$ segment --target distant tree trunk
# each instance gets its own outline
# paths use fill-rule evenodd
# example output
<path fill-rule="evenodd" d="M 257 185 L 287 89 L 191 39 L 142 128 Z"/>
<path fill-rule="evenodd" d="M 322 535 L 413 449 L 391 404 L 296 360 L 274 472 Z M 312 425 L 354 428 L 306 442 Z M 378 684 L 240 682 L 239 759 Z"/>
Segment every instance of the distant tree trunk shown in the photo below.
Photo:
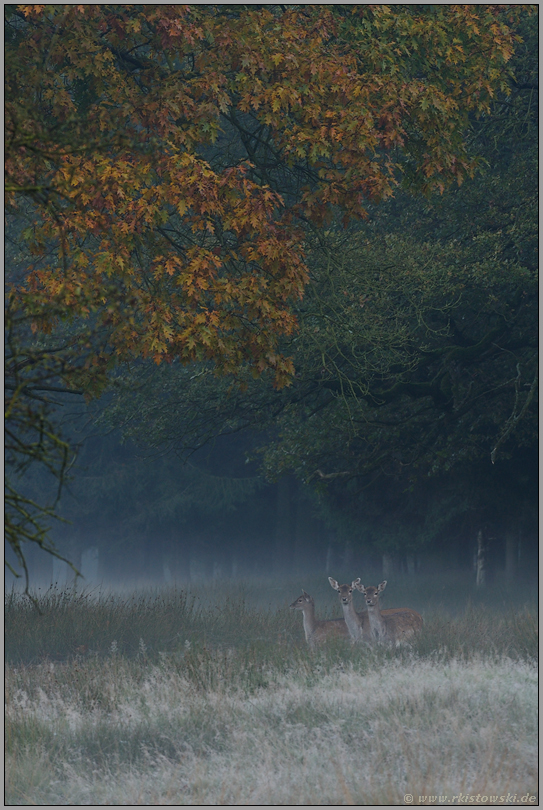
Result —
<path fill-rule="evenodd" d="M 486 549 L 482 530 L 480 529 L 477 536 L 476 574 L 476 587 L 484 587 L 486 583 L 486 561 L 485 557 Z"/>
<path fill-rule="evenodd" d="M 32 550 L 34 555 L 32 568 L 29 565 L 29 572 L 39 580 L 43 580 L 49 583 L 53 581 L 53 563 L 55 558 L 51 555 L 43 551 L 37 546 Z"/>
<path fill-rule="evenodd" d="M 416 567 L 417 560 L 415 555 L 407 555 L 406 560 L 407 575 L 411 576 L 415 575 L 417 565 Z"/>
<path fill-rule="evenodd" d="M 332 544 L 333 543 L 329 542 L 327 548 L 325 563 L 325 573 L 328 577 L 332 572 L 332 565 L 333 549 Z"/>
<path fill-rule="evenodd" d="M 507 532 L 505 540 L 505 580 L 507 584 L 511 584 L 515 578 L 517 572 L 517 568 L 519 545 L 519 539 L 512 530 Z"/>
<path fill-rule="evenodd" d="M 239 572 L 240 544 L 239 535 L 235 534 L 228 543 L 228 553 L 225 565 L 225 575 L 228 579 L 235 580 L 238 578 Z"/>
<path fill-rule="evenodd" d="M 74 529 L 71 534 L 66 555 L 67 558 L 81 575 L 82 571 L 82 563 L 83 543 L 80 530 Z M 68 568 L 67 575 L 67 581 L 74 584 L 78 581 L 80 585 L 82 581 L 71 568 Z"/>
<path fill-rule="evenodd" d="M 301 495 L 299 483 L 296 482 L 294 503 L 291 504 L 293 515 L 293 561 L 296 572 L 301 573 L 306 565 L 306 539 L 311 518 L 309 511 L 309 504 Z"/>
<path fill-rule="evenodd" d="M 138 536 L 132 546 L 131 551 L 131 555 L 125 555 L 129 558 L 126 563 L 121 562 L 122 558 L 122 551 L 116 555 L 118 562 L 121 578 L 139 579 L 143 574 L 146 569 L 146 544 L 144 540 Z"/>
<path fill-rule="evenodd" d="M 387 579 L 392 576 L 395 572 L 395 560 L 393 555 L 387 552 L 382 554 L 382 566 L 383 578 Z"/>
<path fill-rule="evenodd" d="M 144 541 L 144 570 L 142 574 L 143 581 L 154 582 L 164 582 L 164 573 L 163 558 L 168 549 L 168 546 L 164 539 L 164 526 L 157 525 L 155 532 L 147 536 Z"/>
<path fill-rule="evenodd" d="M 304 575 L 311 571 L 320 570 L 320 564 L 323 545 L 325 528 L 322 522 L 314 515 L 312 502 L 303 496 L 301 485 L 297 485 L 295 492 L 297 497 L 293 506 L 293 556 L 294 568 L 300 575 Z"/>
<path fill-rule="evenodd" d="M 285 573 L 285 569 L 290 568 L 291 534 L 291 482 L 286 476 L 278 480 L 277 489 L 277 498 L 274 567 L 275 573 L 281 575 Z"/>
<path fill-rule="evenodd" d="M 175 525 L 170 528 L 168 548 L 164 558 L 164 571 L 166 580 L 166 569 L 169 569 L 172 582 L 191 582 L 191 561 L 192 543 L 190 537 L 185 534 L 182 535 L 178 526 Z"/>
<path fill-rule="evenodd" d="M 212 572 L 212 580 L 223 580 L 225 577 L 225 572 L 228 567 L 229 560 L 227 560 L 227 548 L 225 543 L 221 541 L 219 533 L 217 529 L 214 529 L 211 535 Z"/>
<path fill-rule="evenodd" d="M 85 584 L 95 582 L 99 579 L 99 550 L 97 546 L 90 546 L 81 553 L 81 568 L 79 569 L 84 579 Z"/>
<path fill-rule="evenodd" d="M 73 577 L 73 573 L 66 563 L 56 557 L 53 557 L 52 576 L 52 583 L 62 588 L 66 586 L 71 571 Z"/>
<path fill-rule="evenodd" d="M 345 543 L 344 554 L 344 566 L 348 574 L 353 565 L 353 551 L 351 542 L 348 539 Z"/>

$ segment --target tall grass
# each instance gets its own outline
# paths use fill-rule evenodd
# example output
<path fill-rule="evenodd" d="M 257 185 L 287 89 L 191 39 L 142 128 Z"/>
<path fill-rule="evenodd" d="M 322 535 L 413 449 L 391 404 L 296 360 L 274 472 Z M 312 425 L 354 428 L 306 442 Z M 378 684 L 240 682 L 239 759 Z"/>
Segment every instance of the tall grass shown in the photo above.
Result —
<path fill-rule="evenodd" d="M 215 592 L 215 602 L 204 593 L 169 590 L 119 595 L 51 589 L 38 597 L 40 613 L 19 595 L 9 593 L 6 603 L 6 804 L 295 805 L 404 804 L 404 794 L 412 794 L 417 805 L 421 796 L 536 794 L 537 627 L 534 614 L 528 609 L 512 614 L 471 607 L 457 616 L 440 611 L 426 615 L 425 628 L 410 648 L 354 647 L 339 640 L 312 653 L 306 648 L 299 616 L 273 604 L 265 608 L 246 585 Z M 289 602 L 297 595 L 297 586 L 289 593 Z"/>

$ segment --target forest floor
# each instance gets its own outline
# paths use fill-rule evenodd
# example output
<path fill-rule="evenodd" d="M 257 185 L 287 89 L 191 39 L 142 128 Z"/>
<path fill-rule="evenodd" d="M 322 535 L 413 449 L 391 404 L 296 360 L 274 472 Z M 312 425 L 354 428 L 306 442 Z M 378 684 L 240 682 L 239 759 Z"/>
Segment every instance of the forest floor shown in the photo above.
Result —
<path fill-rule="evenodd" d="M 5 804 L 12 805 L 312 805 L 537 804 L 537 615 L 534 604 L 507 610 L 516 600 L 488 589 L 486 597 L 463 598 L 455 611 L 448 595 L 455 586 L 451 578 L 445 600 L 429 599 L 428 610 L 422 609 L 432 586 L 419 579 L 397 588 L 403 604 L 422 611 L 426 623 L 411 647 L 352 647 L 348 641 L 330 642 L 313 653 L 305 645 L 301 616 L 287 607 L 301 592 L 298 584 L 269 585 L 269 604 L 263 601 L 263 584 L 225 584 L 209 590 L 165 588 L 127 593 L 53 588 L 36 593 L 40 612 L 25 597 L 13 592 L 6 596 L 6 743 Z M 322 594 L 320 616 L 339 614 L 337 599 L 311 580 L 303 586 Z"/>

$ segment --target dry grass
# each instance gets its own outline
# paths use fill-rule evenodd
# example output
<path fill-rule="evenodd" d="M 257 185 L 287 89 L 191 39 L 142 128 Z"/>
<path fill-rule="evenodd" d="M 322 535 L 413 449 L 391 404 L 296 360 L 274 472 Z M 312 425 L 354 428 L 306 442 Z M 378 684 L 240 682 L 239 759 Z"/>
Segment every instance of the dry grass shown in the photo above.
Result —
<path fill-rule="evenodd" d="M 173 592 L 111 599 L 57 595 L 40 617 L 13 597 L 6 615 L 9 657 L 6 675 L 6 805 L 402 805 L 408 792 L 419 805 L 419 796 L 535 794 L 537 782 L 537 721 L 536 622 L 530 611 L 504 617 L 489 611 L 429 616 L 423 633 L 412 648 L 354 648 L 339 642 L 311 654 L 303 643 L 301 622 L 283 610 L 254 608 L 242 599 L 231 599 L 225 613 Z M 53 661 L 64 632 L 76 626 L 69 643 L 88 650 L 78 653 L 65 646 Z M 14 639 L 23 631 L 40 640 L 38 653 Z M 162 640 L 150 646 L 145 639 L 153 630 Z M 206 626 L 206 642 L 197 634 Z"/>

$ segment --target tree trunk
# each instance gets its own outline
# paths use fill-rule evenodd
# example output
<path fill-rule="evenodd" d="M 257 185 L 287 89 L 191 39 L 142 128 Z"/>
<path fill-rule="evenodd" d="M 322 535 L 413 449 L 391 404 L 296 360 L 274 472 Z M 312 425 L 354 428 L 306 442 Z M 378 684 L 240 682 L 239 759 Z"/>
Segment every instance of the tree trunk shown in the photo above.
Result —
<path fill-rule="evenodd" d="M 330 576 L 332 572 L 332 565 L 333 551 L 332 544 L 333 543 L 329 542 L 327 548 L 325 563 L 325 575 Z"/>
<path fill-rule="evenodd" d="M 484 587 L 486 583 L 486 565 L 485 554 L 486 550 L 482 530 L 479 530 L 477 537 L 476 575 L 476 587 Z"/>
<path fill-rule="evenodd" d="M 308 502 L 301 497 L 300 486 L 297 482 L 295 489 L 295 500 L 292 504 L 293 520 L 293 562 L 295 571 L 299 574 L 303 572 L 306 565 L 306 539 L 310 522 L 309 506 Z"/>
<path fill-rule="evenodd" d="M 388 579 L 394 574 L 395 570 L 395 563 L 394 556 L 388 552 L 382 554 L 382 563 L 383 579 Z"/>
<path fill-rule="evenodd" d="M 191 582 L 191 562 L 192 542 L 189 536 L 182 534 L 177 526 L 173 526 L 170 531 L 168 550 L 166 561 L 171 571 L 172 582 Z"/>
<path fill-rule="evenodd" d="M 69 548 L 67 554 L 67 558 L 81 575 L 82 563 L 83 544 L 80 531 L 75 528 L 70 537 Z M 72 570 L 74 569 L 68 568 L 67 579 L 71 584 L 75 584 L 78 580 L 81 585 L 81 578 Z"/>
<path fill-rule="evenodd" d="M 286 569 L 290 568 L 291 536 L 291 482 L 288 478 L 284 477 L 278 480 L 277 489 L 277 498 L 276 521 L 275 544 L 274 567 L 275 573 L 279 575 L 284 575 Z"/>
<path fill-rule="evenodd" d="M 505 543 L 505 580 L 508 585 L 513 582 L 517 574 L 517 570 L 519 539 L 511 530 L 506 534 Z"/>
<path fill-rule="evenodd" d="M 99 550 L 97 546 L 90 546 L 81 553 L 81 563 L 80 572 L 83 577 L 86 584 L 98 581 L 99 577 Z"/>
<path fill-rule="evenodd" d="M 70 574 L 73 576 L 73 571 L 65 562 L 56 557 L 53 557 L 52 574 L 52 583 L 60 588 L 65 588 L 69 580 Z"/>
<path fill-rule="evenodd" d="M 344 556 L 344 566 L 346 570 L 349 577 L 351 576 L 349 571 L 353 566 L 353 552 L 351 543 L 348 539 L 345 543 Z"/>

